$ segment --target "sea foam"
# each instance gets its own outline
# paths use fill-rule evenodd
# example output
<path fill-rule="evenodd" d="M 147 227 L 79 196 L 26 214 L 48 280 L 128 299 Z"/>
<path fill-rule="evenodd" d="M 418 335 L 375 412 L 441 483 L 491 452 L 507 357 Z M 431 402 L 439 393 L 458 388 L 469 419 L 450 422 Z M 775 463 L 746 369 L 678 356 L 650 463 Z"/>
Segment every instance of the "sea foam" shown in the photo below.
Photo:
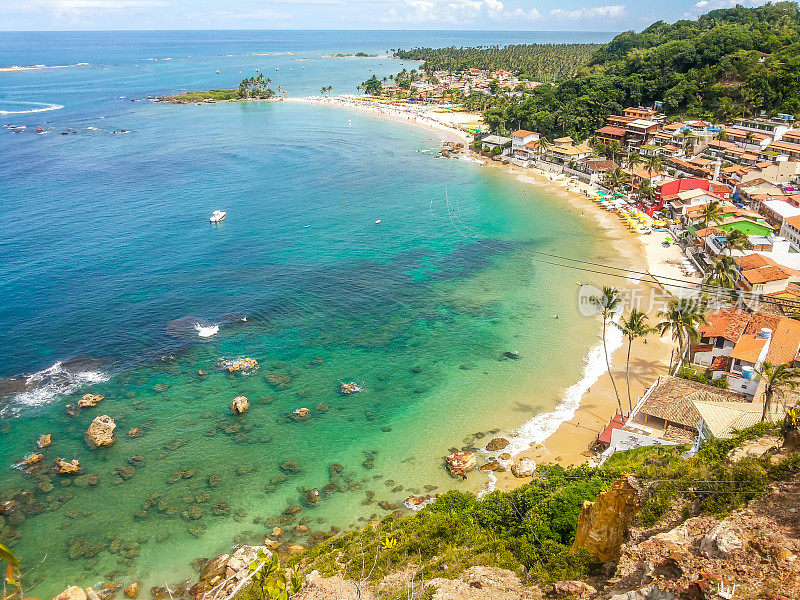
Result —
<path fill-rule="evenodd" d="M 197 331 L 197 335 L 202 338 L 206 338 L 211 337 L 216 334 L 219 330 L 219 325 L 204 325 L 200 323 L 195 323 L 195 330 Z"/>
<path fill-rule="evenodd" d="M 65 368 L 63 362 L 59 361 L 44 370 L 25 376 L 26 387 L 31 388 L 26 391 L 15 394 L 12 398 L 12 404 L 31 406 L 37 406 L 51 402 L 59 396 L 73 393 L 84 386 L 105 382 L 109 379 L 109 375 L 99 370 L 72 371 Z"/>
<path fill-rule="evenodd" d="M 508 468 L 513 464 L 513 457 L 528 449 L 534 444 L 541 444 L 559 429 L 561 424 L 570 420 L 575 414 L 583 397 L 602 375 L 608 371 L 603 343 L 601 342 L 591 348 L 584 360 L 585 364 L 582 378 L 566 390 L 563 400 L 554 410 L 538 414 L 516 429 L 508 438 L 510 443 L 502 450 L 511 456 L 509 460 L 499 462 Z M 623 334 L 617 327 L 608 327 L 606 333 L 606 343 L 609 356 L 623 345 Z M 489 480 L 477 496 L 482 497 L 495 490 L 497 479 L 491 472 Z M 482 453 L 497 455 L 488 452 L 483 448 Z"/>

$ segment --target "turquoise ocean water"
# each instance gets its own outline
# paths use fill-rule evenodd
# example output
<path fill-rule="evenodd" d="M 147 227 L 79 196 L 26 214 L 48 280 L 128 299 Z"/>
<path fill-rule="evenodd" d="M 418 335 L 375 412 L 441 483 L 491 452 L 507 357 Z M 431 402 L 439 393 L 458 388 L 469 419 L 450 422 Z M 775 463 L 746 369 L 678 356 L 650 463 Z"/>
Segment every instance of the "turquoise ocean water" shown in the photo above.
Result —
<path fill-rule="evenodd" d="M 607 40 L 611 35 L 455 32 L 119 32 L 111 33 L 0 33 L 0 64 L 60 67 L 0 73 L 0 348 L 0 500 L 16 499 L 23 508 L 0 522 L 0 539 L 31 563 L 48 556 L 31 577 L 33 595 L 44 598 L 70 584 L 141 580 L 150 587 L 192 576 L 191 560 L 262 540 L 275 524 L 325 532 L 386 514 L 376 503 L 401 504 L 409 494 L 450 487 L 478 489 L 486 480 L 476 473 L 463 483 L 447 478 L 441 459 L 453 447 L 480 446 L 473 433 L 513 428 L 555 407 L 583 368 L 587 350 L 597 342 L 597 324 L 576 316 L 574 274 L 530 260 L 541 250 L 585 259 L 602 253 L 596 231 L 561 203 L 560 197 L 468 162 L 435 158 L 436 134 L 337 108 L 289 103 L 263 103 L 172 106 L 144 100 L 149 94 L 232 86 L 258 68 L 294 97 L 317 93 L 323 84 L 348 94 L 373 72 L 382 76 L 417 65 L 383 58 L 329 58 L 328 54 L 425 45 Z M 92 418 L 108 413 L 118 423 L 115 446 L 91 451 L 82 437 Z M 45 432 L 54 436 L 41 467 L 31 474 L 13 467 Z M 229 374 L 218 368 L 220 359 L 255 357 L 261 367 L 251 374 Z M 84 477 L 55 477 L 50 468 L 56 457 L 81 460 Z M 98 407 L 69 416 L 64 407 L 89 391 L 107 397 Z M 231 399 L 247 395 L 252 407 L 242 416 L 230 415 Z M 340 381 L 358 381 L 364 391 L 347 397 L 337 393 Z M 207 216 L 216 208 L 228 211 L 226 222 L 211 227 Z M 289 415 L 301 406 L 311 409 L 310 419 L 297 423 Z M 323 490 L 317 507 L 303 501 L 312 488 Z M 303 506 L 299 515 L 275 518 L 292 505 Z M 286 460 L 298 464 L 299 474 L 280 470 Z M 292 541 L 308 544 L 308 533 L 287 534 Z M 506 351 L 520 352 L 520 360 L 501 360 Z M 125 433 L 136 426 L 145 433 L 134 439 Z"/>

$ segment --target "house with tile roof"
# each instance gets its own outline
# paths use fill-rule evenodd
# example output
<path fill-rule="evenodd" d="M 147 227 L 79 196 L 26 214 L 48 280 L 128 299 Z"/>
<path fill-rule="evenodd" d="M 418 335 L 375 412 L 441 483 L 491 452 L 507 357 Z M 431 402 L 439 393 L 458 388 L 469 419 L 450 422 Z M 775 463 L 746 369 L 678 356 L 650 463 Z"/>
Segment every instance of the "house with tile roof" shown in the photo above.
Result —
<path fill-rule="evenodd" d="M 750 313 L 737 307 L 712 311 L 707 317 L 708 323 L 698 328 L 700 336 L 699 342 L 692 346 L 690 354 L 692 363 L 709 368 L 714 379 L 727 377 L 729 389 L 752 398 L 757 392 L 759 384 L 758 374 L 764 361 L 768 361 L 774 365 L 786 364 L 790 366 L 796 366 L 800 349 L 800 321 L 782 316 L 760 312 Z"/>

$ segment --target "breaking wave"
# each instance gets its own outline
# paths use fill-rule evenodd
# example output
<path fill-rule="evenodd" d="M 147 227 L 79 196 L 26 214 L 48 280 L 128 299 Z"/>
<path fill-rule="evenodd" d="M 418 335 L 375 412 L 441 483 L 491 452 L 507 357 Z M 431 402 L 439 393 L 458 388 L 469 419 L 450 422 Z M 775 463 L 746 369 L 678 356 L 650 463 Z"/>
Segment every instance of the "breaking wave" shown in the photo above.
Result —
<path fill-rule="evenodd" d="M 37 406 L 51 402 L 59 396 L 71 394 L 85 386 L 108 381 L 109 375 L 99 369 L 99 361 L 92 359 L 72 359 L 65 361 L 60 361 L 45 369 L 30 375 L 5 379 L 0 382 L 0 395 L 7 395 L 10 404 L 32 406 Z"/>
<path fill-rule="evenodd" d="M 64 106 L 60 104 L 39 102 L 17 101 L 6 101 L 6 108 L 2 108 L 3 105 L 0 105 L 0 115 L 17 114 L 36 113 L 57 110 L 64 108 Z M 10 109 L 8 105 L 15 106 L 15 105 L 32 106 L 32 108 L 14 110 Z"/>

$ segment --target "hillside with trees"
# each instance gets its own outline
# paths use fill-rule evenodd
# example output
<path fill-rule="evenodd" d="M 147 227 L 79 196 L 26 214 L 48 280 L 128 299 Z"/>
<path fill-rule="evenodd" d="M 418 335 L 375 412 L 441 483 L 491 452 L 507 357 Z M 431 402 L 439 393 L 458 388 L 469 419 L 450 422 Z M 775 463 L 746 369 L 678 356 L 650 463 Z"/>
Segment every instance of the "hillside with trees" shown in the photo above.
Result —
<path fill-rule="evenodd" d="M 587 64 L 601 47 L 601 44 L 525 44 L 521 45 L 466 47 L 429 48 L 417 48 L 409 50 L 396 50 L 394 56 L 401 59 L 425 61 L 422 67 L 427 72 L 442 70 L 454 72 L 472 68 L 491 70 L 502 69 L 512 71 L 524 79 L 545 81 L 558 80 L 574 76 L 579 68 Z"/>
<path fill-rule="evenodd" d="M 755 8 L 740 7 L 712 11 L 694 21 L 682 20 L 672 24 L 658 21 L 639 33 L 631 31 L 620 33 L 609 43 L 599 48 L 574 76 L 554 86 L 540 86 L 521 95 L 498 93 L 486 102 L 485 119 L 494 131 L 507 131 L 522 127 L 540 132 L 549 137 L 566 134 L 585 139 L 602 125 L 609 114 L 617 114 L 628 105 L 649 105 L 661 99 L 668 115 L 701 118 L 722 121 L 739 116 L 757 115 L 761 112 L 800 114 L 800 13 L 795 2 L 780 2 Z M 491 65 L 514 70 L 516 64 L 509 60 Z M 482 65 L 479 61 L 461 63 L 461 67 Z"/>

